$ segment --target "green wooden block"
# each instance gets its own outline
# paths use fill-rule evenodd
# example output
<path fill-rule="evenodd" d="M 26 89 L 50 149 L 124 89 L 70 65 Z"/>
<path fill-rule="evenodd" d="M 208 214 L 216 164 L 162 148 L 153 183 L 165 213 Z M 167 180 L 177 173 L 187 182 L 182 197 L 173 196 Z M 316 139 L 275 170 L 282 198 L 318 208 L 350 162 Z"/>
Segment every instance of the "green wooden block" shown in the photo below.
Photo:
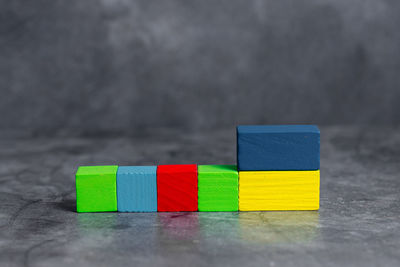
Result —
<path fill-rule="evenodd" d="M 238 211 L 238 173 L 236 165 L 198 165 L 198 211 Z"/>
<path fill-rule="evenodd" d="M 76 174 L 76 195 L 77 212 L 94 212 L 117 211 L 116 177 L 118 166 L 80 166 Z"/>

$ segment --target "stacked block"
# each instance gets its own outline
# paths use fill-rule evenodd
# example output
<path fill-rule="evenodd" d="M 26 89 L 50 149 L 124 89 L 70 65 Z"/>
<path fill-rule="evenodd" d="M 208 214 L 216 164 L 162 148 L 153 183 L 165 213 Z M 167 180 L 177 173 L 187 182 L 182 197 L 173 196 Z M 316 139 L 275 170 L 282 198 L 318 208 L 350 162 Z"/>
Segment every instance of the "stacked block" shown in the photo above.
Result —
<path fill-rule="evenodd" d="M 77 197 L 76 202 L 78 212 L 94 212 L 117 211 L 116 180 L 118 166 L 80 166 L 76 174 L 76 193 Z"/>
<path fill-rule="evenodd" d="M 117 191 L 118 211 L 123 212 L 153 212 L 157 211 L 157 178 L 156 174 L 157 166 L 131 166 L 129 167 L 119 167 L 117 174 Z"/>
<path fill-rule="evenodd" d="M 237 156 L 239 172 L 239 210 L 244 211 L 273 210 L 319 210 L 319 158 L 320 134 L 317 126 L 307 125 L 287 125 L 283 126 L 237 126 Z"/>
<path fill-rule="evenodd" d="M 240 172 L 240 211 L 285 210 L 319 210 L 319 170 L 316 171 L 246 171 Z"/>
<path fill-rule="evenodd" d="M 148 166 L 84 166 L 79 168 L 76 175 L 77 212 L 104 212 L 108 211 L 139 212 L 220 211 L 313 210 L 319 210 L 320 160 L 320 132 L 316 126 L 308 125 L 281 125 L 277 126 L 237 126 L 237 165 L 170 165 Z"/>
<path fill-rule="evenodd" d="M 238 173 L 235 165 L 198 165 L 198 211 L 238 211 Z"/>
<path fill-rule="evenodd" d="M 318 127 L 311 125 L 275 125 L 270 126 L 237 126 L 237 157 L 238 169 L 241 171 L 262 171 L 277 170 L 281 171 L 288 170 L 318 170 L 320 162 L 320 133 Z"/>
<path fill-rule="evenodd" d="M 159 165 L 157 169 L 157 181 L 158 203 L 158 211 L 162 212 L 173 211 L 198 211 L 197 201 L 198 199 L 197 176 L 197 165 L 191 164 L 193 165 Z"/>

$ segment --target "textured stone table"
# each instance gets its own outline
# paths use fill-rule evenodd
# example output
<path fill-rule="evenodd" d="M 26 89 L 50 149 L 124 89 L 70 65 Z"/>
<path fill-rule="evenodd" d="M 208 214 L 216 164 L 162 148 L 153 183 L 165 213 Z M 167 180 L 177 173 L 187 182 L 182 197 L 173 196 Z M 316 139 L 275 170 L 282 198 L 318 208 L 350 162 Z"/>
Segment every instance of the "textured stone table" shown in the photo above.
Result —
<path fill-rule="evenodd" d="M 235 131 L 231 129 L 213 132 L 191 133 L 163 130 L 126 137 L 111 136 L 78 138 L 51 138 L 4 135 L 0 141 L 0 266 L 117 266 L 124 265 L 207 266 L 211 265 L 252 266 L 400 266 L 400 138 L 399 129 L 387 128 L 322 127 L 321 154 L 321 208 L 319 212 L 182 213 L 111 213 L 79 214 L 75 212 L 74 174 L 78 165 L 110 164 L 129 165 L 140 165 L 178 163 L 218 164 L 235 162 Z"/>

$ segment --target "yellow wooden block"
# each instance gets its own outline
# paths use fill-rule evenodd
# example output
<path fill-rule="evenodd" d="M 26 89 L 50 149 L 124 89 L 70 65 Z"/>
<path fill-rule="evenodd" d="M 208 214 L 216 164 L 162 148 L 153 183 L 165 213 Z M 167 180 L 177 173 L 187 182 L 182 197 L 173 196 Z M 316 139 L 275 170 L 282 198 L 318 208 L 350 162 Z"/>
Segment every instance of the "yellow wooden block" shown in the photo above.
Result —
<path fill-rule="evenodd" d="M 314 171 L 239 171 L 239 211 L 245 211 L 290 210 L 319 210 L 319 204 L 320 170 Z"/>

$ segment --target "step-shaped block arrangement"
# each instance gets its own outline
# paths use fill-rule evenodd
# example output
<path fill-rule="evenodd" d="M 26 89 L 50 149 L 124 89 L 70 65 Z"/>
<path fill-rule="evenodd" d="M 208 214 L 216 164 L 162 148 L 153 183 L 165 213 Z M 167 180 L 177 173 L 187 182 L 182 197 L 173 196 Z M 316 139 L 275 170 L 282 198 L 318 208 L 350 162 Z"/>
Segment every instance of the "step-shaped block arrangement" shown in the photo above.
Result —
<path fill-rule="evenodd" d="M 159 165 L 157 169 L 157 181 L 158 203 L 158 211 L 161 212 L 186 211 L 198 211 L 198 184 L 197 180 L 198 176 L 197 171 L 197 165 L 193 164 L 189 164 L 187 165 Z"/>
<path fill-rule="evenodd" d="M 320 163 L 320 132 L 317 126 L 311 125 L 268 125 L 263 126 L 237 126 L 237 157 L 238 169 L 241 171 L 294 170 L 318 170 Z"/>
<path fill-rule="evenodd" d="M 157 166 L 123 166 L 118 168 L 117 175 L 117 197 L 118 211 L 123 212 L 157 212 L 157 176 L 156 174 Z"/>
<path fill-rule="evenodd" d="M 140 212 L 217 211 L 310 210 L 319 210 L 320 154 L 320 134 L 318 127 L 310 125 L 280 125 L 276 126 L 237 126 L 237 165 L 170 165 L 148 166 L 88 166 L 79 168 L 76 175 L 77 212 L 103 212 L 107 211 Z"/>
<path fill-rule="evenodd" d="M 238 211 L 238 172 L 235 165 L 198 165 L 198 211 Z"/>
<path fill-rule="evenodd" d="M 320 175 L 319 170 L 315 171 L 244 171 L 239 173 L 240 185 L 239 197 L 240 201 L 240 205 L 239 209 L 242 211 L 293 210 L 319 210 L 319 187 Z"/>
<path fill-rule="evenodd" d="M 117 211 L 116 183 L 116 179 L 118 166 L 80 166 L 76 174 L 76 203 L 78 212 L 96 212 Z"/>
<path fill-rule="evenodd" d="M 237 126 L 237 160 L 239 172 L 239 210 L 244 211 L 277 210 L 319 210 L 319 192 L 320 174 L 319 169 L 320 161 L 320 132 L 317 126 L 310 125 L 273 125 L 269 126 Z"/>

